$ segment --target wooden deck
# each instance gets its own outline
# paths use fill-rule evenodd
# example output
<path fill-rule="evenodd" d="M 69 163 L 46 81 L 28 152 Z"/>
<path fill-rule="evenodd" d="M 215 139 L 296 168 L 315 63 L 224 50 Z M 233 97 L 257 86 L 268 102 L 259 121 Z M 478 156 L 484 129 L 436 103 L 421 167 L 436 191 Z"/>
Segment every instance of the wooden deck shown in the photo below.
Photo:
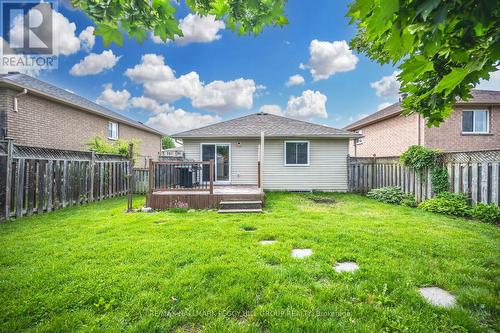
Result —
<path fill-rule="evenodd" d="M 177 191 L 173 190 L 163 191 L 155 191 L 147 195 L 147 206 L 156 209 L 166 209 L 186 206 L 195 209 L 205 209 L 209 208 L 218 209 L 221 201 L 262 201 L 264 204 L 264 194 L 257 186 L 247 185 L 227 185 L 221 186 L 213 185 L 213 195 L 208 191 L 191 190 L 184 189 Z"/>

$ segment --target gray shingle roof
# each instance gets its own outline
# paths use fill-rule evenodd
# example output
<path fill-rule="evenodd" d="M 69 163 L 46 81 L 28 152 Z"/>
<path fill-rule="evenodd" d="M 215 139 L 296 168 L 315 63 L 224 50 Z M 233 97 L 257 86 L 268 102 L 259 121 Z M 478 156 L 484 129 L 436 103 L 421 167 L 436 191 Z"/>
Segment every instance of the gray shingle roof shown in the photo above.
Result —
<path fill-rule="evenodd" d="M 383 120 L 400 114 L 402 111 L 399 101 L 385 108 L 370 115 L 355 122 L 350 124 L 343 129 L 348 130 L 355 130 L 372 123 L 378 122 Z M 461 100 L 457 101 L 456 105 L 477 104 L 487 105 L 496 104 L 500 104 L 500 91 L 484 90 L 471 90 L 472 98 L 467 101 L 463 101 Z"/>
<path fill-rule="evenodd" d="M 18 73 L 11 73 L 7 74 L 0 74 L 0 83 L 4 83 L 13 85 L 30 90 L 35 93 L 46 95 L 61 102 L 70 104 L 81 109 L 83 109 L 95 114 L 118 121 L 154 134 L 163 135 L 163 133 L 132 119 L 110 110 L 83 97 L 77 95 L 66 90 L 24 74 Z"/>
<path fill-rule="evenodd" d="M 311 123 L 271 114 L 261 112 L 221 122 L 215 124 L 192 130 L 187 131 L 173 135 L 174 138 L 226 137 L 233 137 L 237 138 L 246 137 L 260 137 L 261 131 L 264 131 L 266 137 L 317 137 L 340 138 L 358 137 L 359 135 L 351 132 L 330 127 Z"/>

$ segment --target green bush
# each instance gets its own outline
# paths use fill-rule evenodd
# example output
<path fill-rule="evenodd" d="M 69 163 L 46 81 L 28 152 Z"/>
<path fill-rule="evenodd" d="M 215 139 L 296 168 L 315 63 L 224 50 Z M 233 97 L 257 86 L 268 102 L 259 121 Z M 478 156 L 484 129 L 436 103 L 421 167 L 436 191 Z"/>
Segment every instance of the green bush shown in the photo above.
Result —
<path fill-rule="evenodd" d="M 131 141 L 134 145 L 134 155 L 138 155 L 136 153 L 138 149 L 137 148 L 139 144 L 139 140 L 134 140 L 128 141 L 123 139 L 119 139 L 112 142 L 110 142 L 102 136 L 98 135 L 90 139 L 86 144 L 89 150 L 94 151 L 97 153 L 106 154 L 112 154 L 126 156 L 128 155 L 129 144 Z"/>
<path fill-rule="evenodd" d="M 471 209 L 468 203 L 468 199 L 466 195 L 462 194 L 458 194 L 447 192 L 442 192 L 435 197 L 424 201 L 417 207 L 419 208 L 431 212 L 464 217 L 470 216 L 471 212 Z"/>
<path fill-rule="evenodd" d="M 371 190 L 367 194 L 368 197 L 376 200 L 382 202 L 392 204 L 409 206 L 410 207 L 415 207 L 416 205 L 415 199 L 413 196 L 406 194 L 402 191 L 400 187 L 394 186 L 385 187 Z"/>
<path fill-rule="evenodd" d="M 403 165 L 409 167 L 414 168 L 417 172 L 420 177 L 422 177 L 423 173 L 426 168 L 432 169 L 437 166 L 438 155 L 438 151 L 431 149 L 426 148 L 422 146 L 417 145 L 413 145 L 401 155 L 400 160 Z"/>
<path fill-rule="evenodd" d="M 475 218 L 484 222 L 490 223 L 498 225 L 500 224 L 500 208 L 494 205 L 490 204 L 490 205 L 480 203 L 476 205 L 476 206 L 472 208 L 471 215 Z"/>
<path fill-rule="evenodd" d="M 401 205 L 409 207 L 417 207 L 417 203 L 415 198 L 413 195 L 409 194 L 404 194 L 404 196 L 401 202 Z"/>
<path fill-rule="evenodd" d="M 437 167 L 432 170 L 431 175 L 431 181 L 433 192 L 436 194 L 449 191 L 450 186 L 448 173 L 446 169 L 442 167 Z"/>

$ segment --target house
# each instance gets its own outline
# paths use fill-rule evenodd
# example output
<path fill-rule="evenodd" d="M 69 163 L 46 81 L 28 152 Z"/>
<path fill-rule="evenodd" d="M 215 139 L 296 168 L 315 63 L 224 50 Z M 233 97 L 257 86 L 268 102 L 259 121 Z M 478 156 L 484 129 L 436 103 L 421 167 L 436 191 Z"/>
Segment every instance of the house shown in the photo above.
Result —
<path fill-rule="evenodd" d="M 204 161 L 215 160 L 214 180 L 216 185 L 257 185 L 261 182 L 261 188 L 268 190 L 302 190 L 347 191 L 347 157 L 349 140 L 361 136 L 351 132 L 261 112 L 173 135 L 173 138 L 183 140 L 184 153 L 187 160 Z M 208 178 L 208 172 L 204 172 L 203 177 Z"/>
<path fill-rule="evenodd" d="M 162 133 L 139 122 L 112 111 L 86 99 L 68 91 L 24 74 L 16 73 L 0 74 L 0 140 L 8 137 L 14 139 L 16 144 L 20 145 L 68 150 L 87 150 L 86 143 L 92 138 L 98 135 L 105 137 L 110 142 L 120 139 L 130 140 L 134 139 L 139 141 L 137 164 L 144 165 L 147 159 L 156 158 L 161 149 L 161 143 Z"/>
<path fill-rule="evenodd" d="M 424 120 L 419 114 L 414 113 L 409 116 L 403 116 L 399 102 L 385 108 L 347 126 L 343 129 L 363 134 L 362 138 L 351 140 L 349 151 L 350 155 L 359 157 L 378 156 L 398 156 L 412 145 L 422 145 L 429 148 L 439 149 L 445 152 L 466 151 L 476 151 L 500 149 L 500 91 L 473 90 L 471 99 L 467 101 L 458 101 L 455 106 L 454 111 L 439 127 L 427 127 Z"/>

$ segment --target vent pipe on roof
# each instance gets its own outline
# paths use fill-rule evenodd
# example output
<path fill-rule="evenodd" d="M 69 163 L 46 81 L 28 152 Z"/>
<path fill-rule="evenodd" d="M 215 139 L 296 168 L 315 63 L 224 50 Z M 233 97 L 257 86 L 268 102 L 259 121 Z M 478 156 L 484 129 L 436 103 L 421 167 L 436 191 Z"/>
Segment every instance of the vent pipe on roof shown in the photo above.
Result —
<path fill-rule="evenodd" d="M 20 97 L 25 95 L 29 92 L 28 91 L 27 89 L 22 89 L 24 90 L 20 93 L 15 95 L 14 98 L 14 112 L 18 112 L 18 97 Z"/>
<path fill-rule="evenodd" d="M 401 93 L 399 98 L 399 102 L 401 102 L 408 97 L 408 93 Z"/>

